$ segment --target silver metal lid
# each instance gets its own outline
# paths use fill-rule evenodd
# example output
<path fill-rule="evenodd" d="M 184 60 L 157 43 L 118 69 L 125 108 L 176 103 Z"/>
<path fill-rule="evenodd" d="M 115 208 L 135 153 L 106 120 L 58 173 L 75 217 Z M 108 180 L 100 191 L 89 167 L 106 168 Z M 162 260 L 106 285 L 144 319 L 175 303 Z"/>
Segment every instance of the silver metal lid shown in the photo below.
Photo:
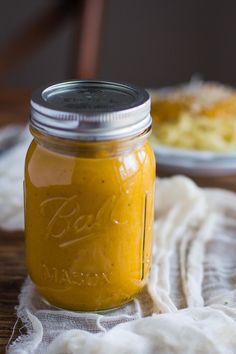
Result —
<path fill-rule="evenodd" d="M 59 83 L 36 91 L 32 96 L 31 105 L 31 115 L 30 122 L 31 126 L 43 133 L 54 136 L 68 139 L 91 140 L 105 140 L 116 139 L 135 136 L 140 134 L 151 126 L 150 107 L 150 99 L 149 95 L 145 90 L 132 85 L 102 81 L 82 80 L 84 81 L 72 81 Z"/>

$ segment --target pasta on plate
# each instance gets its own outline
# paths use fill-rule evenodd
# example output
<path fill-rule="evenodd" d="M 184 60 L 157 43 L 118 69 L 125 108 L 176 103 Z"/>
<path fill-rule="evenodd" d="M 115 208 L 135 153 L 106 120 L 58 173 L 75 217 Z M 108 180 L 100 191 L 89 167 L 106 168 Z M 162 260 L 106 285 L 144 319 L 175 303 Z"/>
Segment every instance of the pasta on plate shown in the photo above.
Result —
<path fill-rule="evenodd" d="M 151 92 L 152 100 L 153 133 L 151 139 L 153 143 L 177 148 L 201 151 L 210 151 L 218 153 L 228 152 L 232 152 L 236 150 L 236 90 L 230 87 L 211 82 L 195 82 L 175 87 Z"/>

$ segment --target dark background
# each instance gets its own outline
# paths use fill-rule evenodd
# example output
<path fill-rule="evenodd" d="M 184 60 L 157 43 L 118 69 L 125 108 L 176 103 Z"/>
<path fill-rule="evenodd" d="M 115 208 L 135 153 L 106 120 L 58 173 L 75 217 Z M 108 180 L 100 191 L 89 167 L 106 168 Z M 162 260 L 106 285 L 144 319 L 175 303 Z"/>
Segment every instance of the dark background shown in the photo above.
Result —
<path fill-rule="evenodd" d="M 231 84 L 236 86 L 236 0 L 230 0 L 222 1 L 216 0 L 108 0 L 106 10 L 97 78 L 131 82 L 149 87 L 157 87 L 169 85 L 189 80 L 192 75 L 197 73 L 202 75 L 204 79 L 218 81 Z M 7 86 L 34 87 L 49 82 L 72 78 L 73 49 L 75 42 L 75 26 L 73 22 L 68 21 L 26 60 L 18 65 L 8 74 L 0 77 L 0 87 Z M 18 30 L 24 27 L 27 22 L 31 21 L 40 13 L 47 10 L 53 0 L 9 0 L 0 2 L 0 48 L 4 46 Z"/>

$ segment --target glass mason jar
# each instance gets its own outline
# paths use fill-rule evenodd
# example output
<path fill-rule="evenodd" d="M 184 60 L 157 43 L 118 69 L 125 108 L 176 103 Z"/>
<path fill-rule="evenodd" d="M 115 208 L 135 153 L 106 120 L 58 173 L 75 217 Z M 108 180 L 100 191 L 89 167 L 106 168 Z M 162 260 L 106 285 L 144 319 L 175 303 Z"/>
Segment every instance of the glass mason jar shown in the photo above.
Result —
<path fill-rule="evenodd" d="M 130 85 L 96 81 L 72 81 L 54 85 L 35 92 L 31 101 L 30 129 L 34 137 L 27 154 L 25 166 L 25 214 L 27 266 L 30 276 L 42 298 L 53 305 L 65 309 L 85 311 L 105 310 L 115 308 L 132 299 L 145 285 L 151 263 L 152 232 L 154 201 L 155 161 L 152 149 L 147 139 L 151 131 L 150 101 L 148 93 L 144 90 Z"/>

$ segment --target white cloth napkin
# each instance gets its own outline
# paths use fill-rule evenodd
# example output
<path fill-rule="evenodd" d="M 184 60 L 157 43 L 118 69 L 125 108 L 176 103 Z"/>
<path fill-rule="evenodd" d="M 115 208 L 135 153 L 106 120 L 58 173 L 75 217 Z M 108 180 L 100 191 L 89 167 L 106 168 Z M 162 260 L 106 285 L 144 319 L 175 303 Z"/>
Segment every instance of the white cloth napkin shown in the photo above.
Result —
<path fill-rule="evenodd" d="M 8 347 L 8 354 L 104 354 L 145 354 L 160 353 L 165 354 L 176 353 L 214 353 L 231 354 L 236 353 L 236 194 L 223 190 L 198 188 L 191 180 L 182 176 L 178 176 L 167 179 L 157 180 L 152 269 L 147 286 L 135 300 L 117 310 L 105 313 L 83 313 L 58 310 L 42 303 L 29 279 L 24 284 L 20 295 L 17 313 L 27 329 L 27 335 L 22 335 Z M 0 159 L 0 225 L 8 229 L 22 228 L 23 222 L 22 187 L 24 154 L 29 141 L 29 136 L 15 148 Z"/>

